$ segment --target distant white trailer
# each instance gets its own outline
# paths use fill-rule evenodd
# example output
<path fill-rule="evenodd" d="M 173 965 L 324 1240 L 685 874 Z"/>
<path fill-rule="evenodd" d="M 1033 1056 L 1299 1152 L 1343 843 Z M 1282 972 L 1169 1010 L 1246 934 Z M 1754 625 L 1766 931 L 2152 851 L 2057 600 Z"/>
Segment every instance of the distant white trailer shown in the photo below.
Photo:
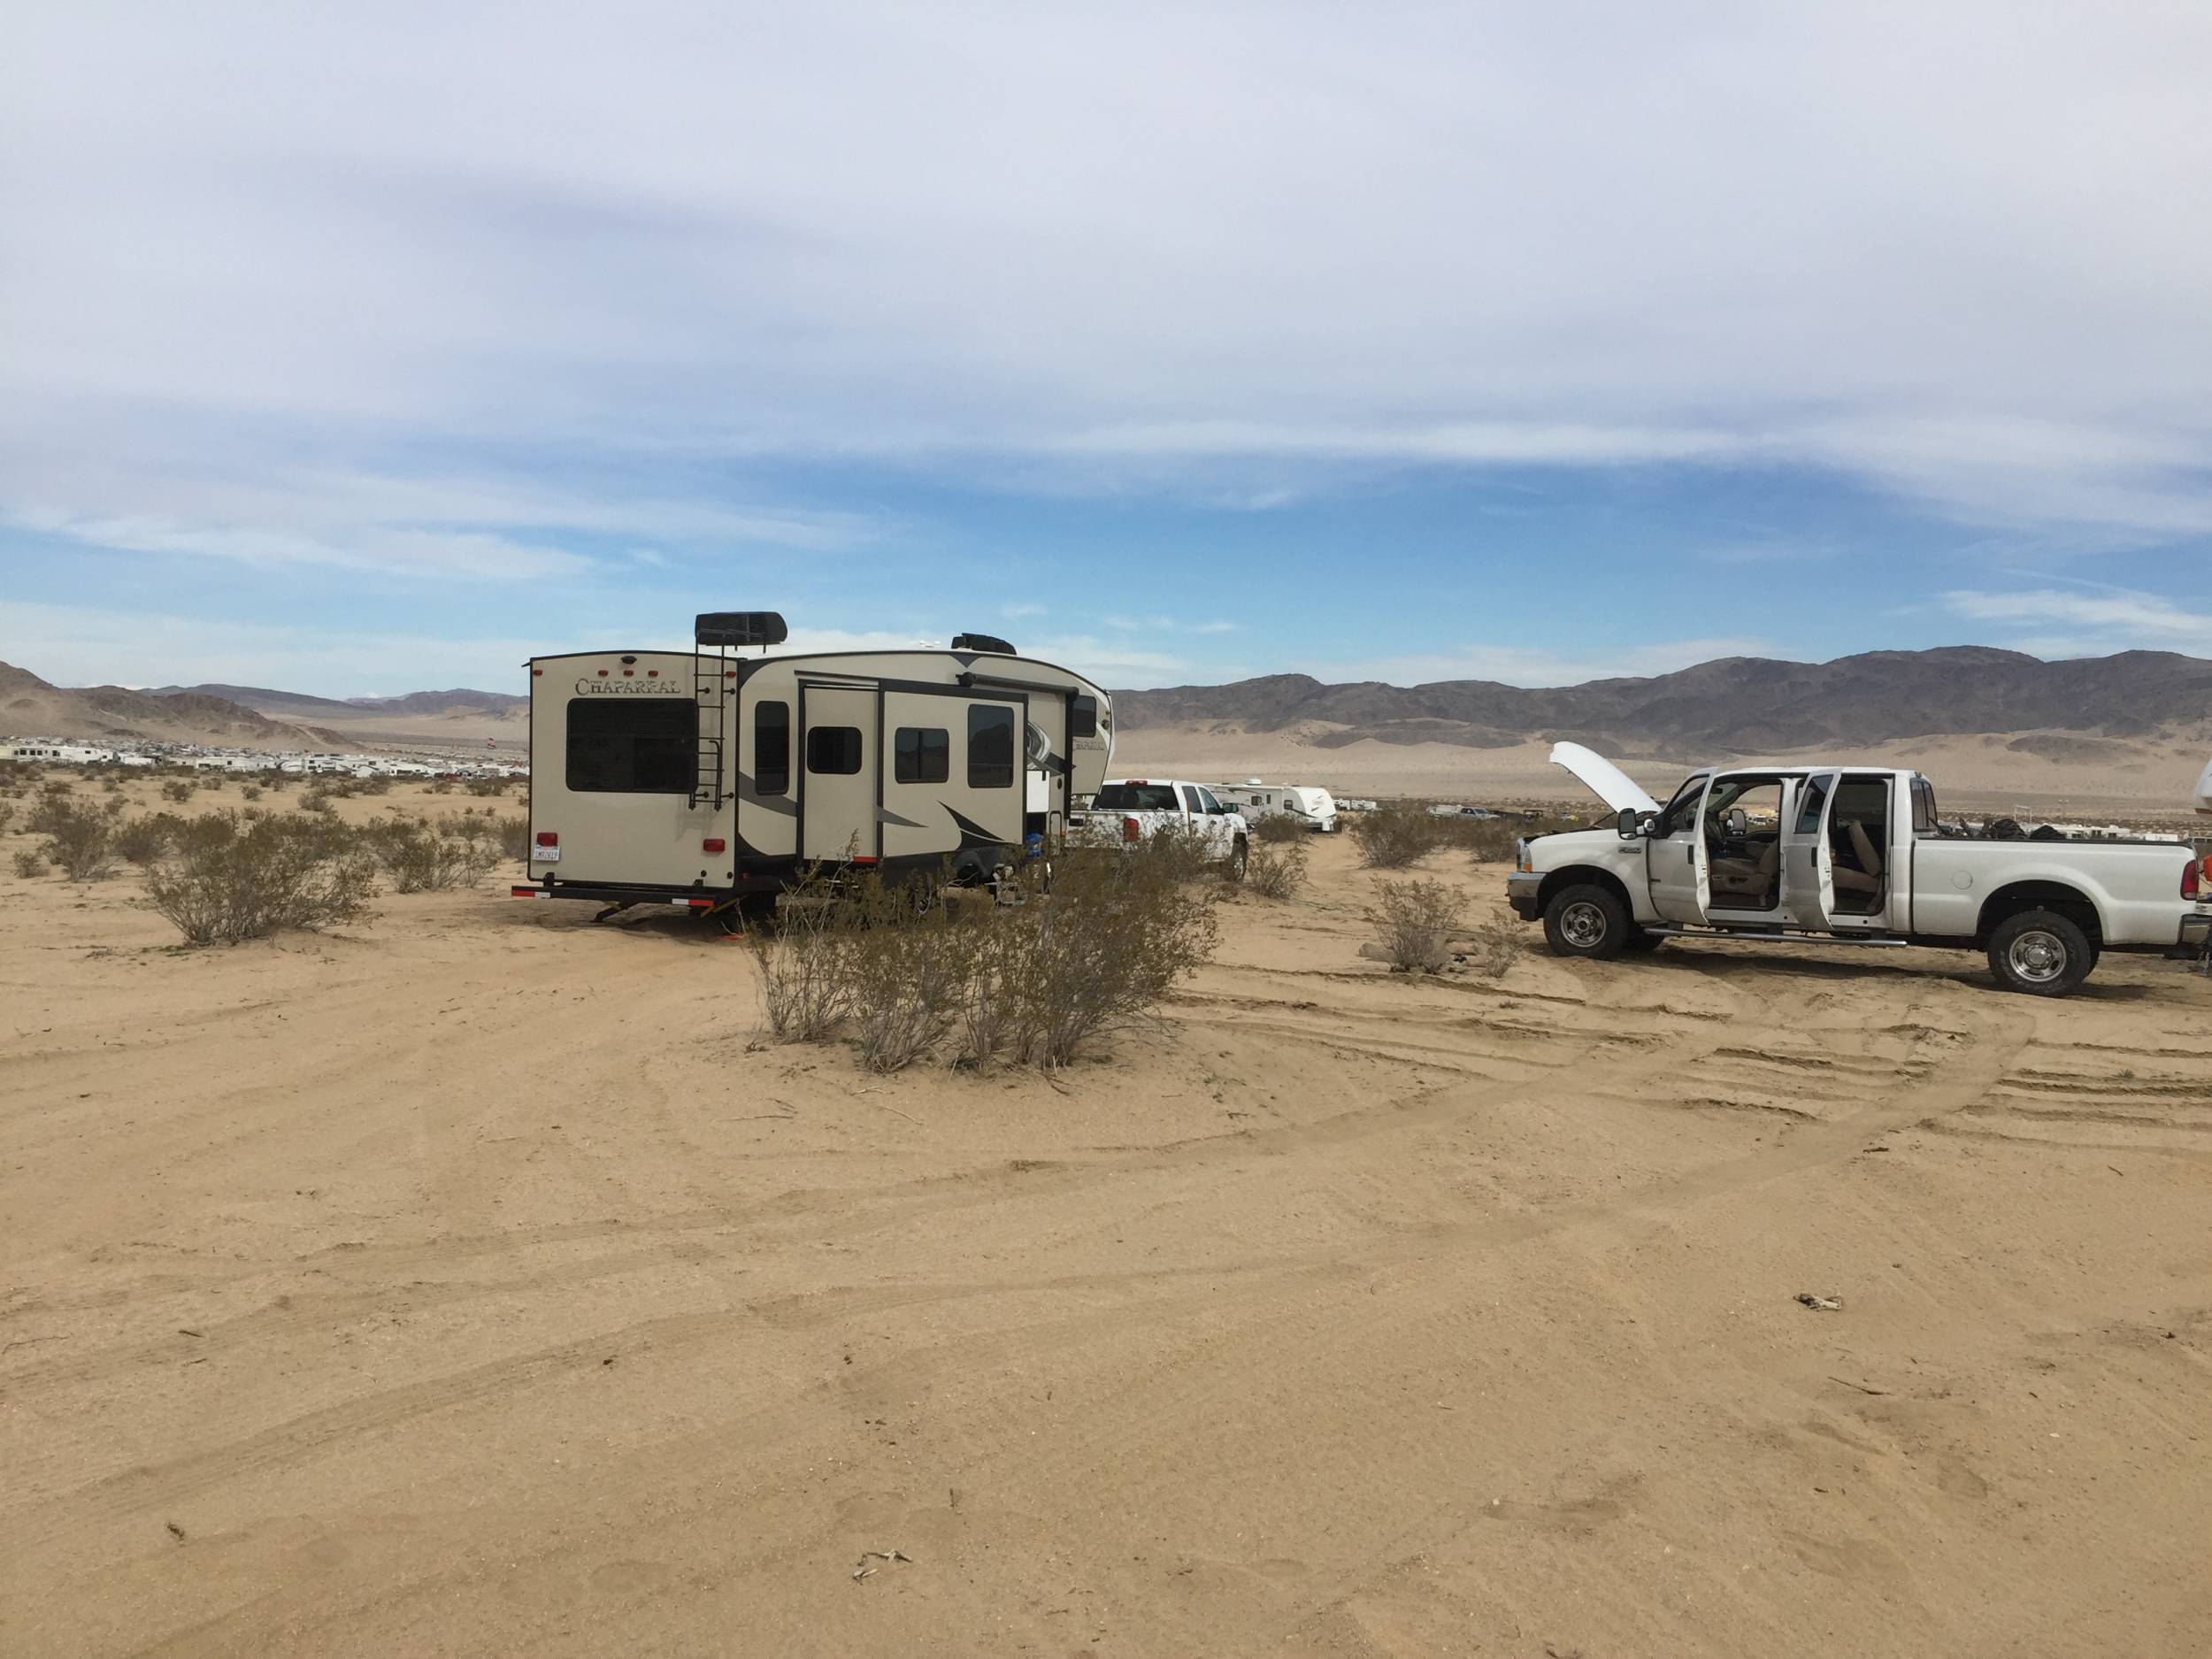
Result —
<path fill-rule="evenodd" d="M 2195 810 L 2200 815 L 2212 816 L 2212 762 L 2208 762 L 2206 768 L 2200 775 L 2196 787 Z"/>
<path fill-rule="evenodd" d="M 1326 789 L 1317 787 L 1267 783 L 1255 779 L 1240 783 L 1217 783 L 1210 786 L 1217 798 L 1250 820 L 1279 815 L 1298 819 L 1316 833 L 1334 833 L 1338 827 L 1338 805 Z"/>

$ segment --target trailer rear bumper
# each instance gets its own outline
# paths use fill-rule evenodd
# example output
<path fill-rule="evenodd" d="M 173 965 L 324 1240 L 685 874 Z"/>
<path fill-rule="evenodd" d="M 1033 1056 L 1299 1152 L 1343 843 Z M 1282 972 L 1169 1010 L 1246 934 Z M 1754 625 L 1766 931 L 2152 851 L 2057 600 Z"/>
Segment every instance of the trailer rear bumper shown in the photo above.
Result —
<path fill-rule="evenodd" d="M 622 906 L 655 905 L 706 912 L 729 902 L 737 895 L 728 892 L 710 893 L 695 890 L 661 889 L 570 883 L 553 885 L 511 885 L 511 897 L 529 899 L 566 899 Z"/>

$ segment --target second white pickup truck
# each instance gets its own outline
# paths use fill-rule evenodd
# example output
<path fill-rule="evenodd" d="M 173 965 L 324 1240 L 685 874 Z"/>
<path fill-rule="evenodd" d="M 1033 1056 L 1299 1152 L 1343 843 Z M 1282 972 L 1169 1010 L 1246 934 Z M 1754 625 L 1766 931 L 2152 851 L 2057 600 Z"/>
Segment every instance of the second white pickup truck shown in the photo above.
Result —
<path fill-rule="evenodd" d="M 1164 831 L 1191 836 L 1221 864 L 1229 880 L 1242 881 L 1248 856 L 1249 826 L 1242 814 L 1222 803 L 1207 786 L 1185 780 L 1105 780 L 1088 810 L 1070 815 L 1069 839 L 1077 843 L 1142 845 Z"/>
<path fill-rule="evenodd" d="M 2063 995 L 2082 983 L 2105 949 L 2196 955 L 2212 936 L 2212 872 L 2180 841 L 1996 839 L 1949 830 L 1938 820 L 1932 785 L 1916 772 L 1825 765 L 1697 770 L 1663 807 L 1604 758 L 1577 744 L 1560 743 L 1550 757 L 1587 784 L 1617 815 L 1610 827 L 1544 836 L 1522 843 L 1508 894 L 1517 915 L 1543 924 L 1550 949 L 1563 956 L 1608 957 L 1654 949 L 1670 936 L 1925 946 L 1984 950 L 2001 987 L 2029 995 Z"/>

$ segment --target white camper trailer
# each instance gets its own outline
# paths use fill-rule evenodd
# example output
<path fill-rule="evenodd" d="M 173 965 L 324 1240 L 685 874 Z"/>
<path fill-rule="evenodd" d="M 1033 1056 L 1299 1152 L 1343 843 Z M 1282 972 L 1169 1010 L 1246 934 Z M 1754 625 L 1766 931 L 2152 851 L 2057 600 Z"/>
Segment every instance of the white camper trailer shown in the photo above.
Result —
<path fill-rule="evenodd" d="M 979 883 L 1020 856 L 1030 837 L 1057 842 L 1072 795 L 1095 792 L 1110 766 L 1113 727 L 1108 693 L 1073 671 L 1018 655 L 1002 640 L 958 635 L 949 649 L 771 655 L 787 633 L 775 612 L 702 614 L 693 652 L 604 650 L 532 658 L 528 886 L 514 887 L 516 896 L 587 898 L 613 907 L 658 902 L 706 910 L 790 886 L 806 865 L 873 867 L 904 876 L 949 866 L 956 880 Z"/>
<path fill-rule="evenodd" d="M 1211 785 L 1216 796 L 1250 819 L 1279 815 L 1293 818 L 1317 833 L 1333 833 L 1337 828 L 1338 804 L 1327 790 L 1317 787 L 1264 783 L 1258 780 L 1248 780 L 1242 783 Z"/>

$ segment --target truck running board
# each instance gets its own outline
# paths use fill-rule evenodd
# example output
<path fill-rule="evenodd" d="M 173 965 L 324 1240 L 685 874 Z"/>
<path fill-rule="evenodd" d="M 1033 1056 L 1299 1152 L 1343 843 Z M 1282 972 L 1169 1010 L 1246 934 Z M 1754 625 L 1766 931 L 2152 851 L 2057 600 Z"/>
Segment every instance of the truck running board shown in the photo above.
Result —
<path fill-rule="evenodd" d="M 1689 927 L 1675 925 L 1646 926 L 1643 931 L 1653 935 L 1686 939 L 1824 945 L 1834 944 L 1903 948 L 1911 942 L 1906 938 L 1886 935 Z"/>

